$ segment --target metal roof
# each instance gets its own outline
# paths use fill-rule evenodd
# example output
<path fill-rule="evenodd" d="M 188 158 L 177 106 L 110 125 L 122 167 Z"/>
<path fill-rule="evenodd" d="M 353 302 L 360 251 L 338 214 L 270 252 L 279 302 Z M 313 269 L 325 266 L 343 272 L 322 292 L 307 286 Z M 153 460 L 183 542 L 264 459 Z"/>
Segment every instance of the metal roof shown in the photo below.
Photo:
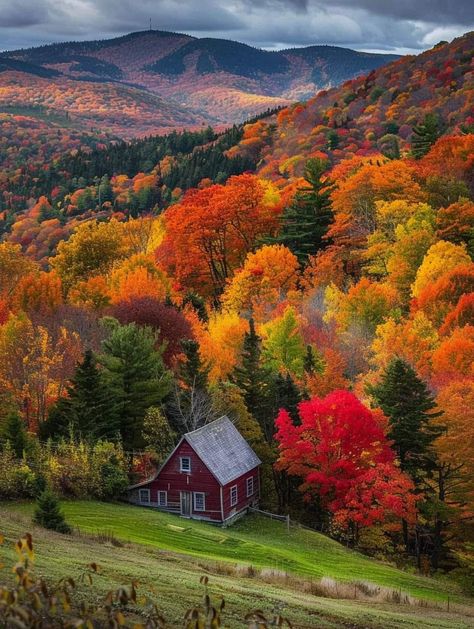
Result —
<path fill-rule="evenodd" d="M 184 438 L 220 483 L 224 485 L 232 481 L 261 464 L 261 461 L 227 416 L 224 416 L 194 431 L 185 434 Z"/>

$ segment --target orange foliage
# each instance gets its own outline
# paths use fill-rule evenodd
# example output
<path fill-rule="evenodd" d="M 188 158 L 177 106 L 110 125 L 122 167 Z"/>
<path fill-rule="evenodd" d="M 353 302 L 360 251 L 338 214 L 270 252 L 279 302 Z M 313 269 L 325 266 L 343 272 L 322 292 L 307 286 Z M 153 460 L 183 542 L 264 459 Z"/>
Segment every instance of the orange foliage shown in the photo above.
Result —
<path fill-rule="evenodd" d="M 447 315 L 457 304 L 460 298 L 465 294 L 474 292 L 474 264 L 464 264 L 447 271 L 433 283 L 429 283 L 421 292 L 415 302 L 417 308 L 423 310 L 432 321 L 439 327 Z"/>
<path fill-rule="evenodd" d="M 290 250 L 281 245 L 264 246 L 248 256 L 241 271 L 237 272 L 227 286 L 222 299 L 223 305 L 231 310 L 251 310 L 256 318 L 261 319 L 274 307 L 296 289 L 299 267 L 297 258 Z"/>
<path fill-rule="evenodd" d="M 171 206 L 165 213 L 166 234 L 163 243 L 158 248 L 156 253 L 157 261 L 184 286 L 206 295 L 219 294 L 223 289 L 227 279 L 237 267 L 241 265 L 259 237 L 275 230 L 281 210 L 278 197 L 267 184 L 251 174 L 231 177 L 225 186 L 217 185 L 187 193 L 179 205 Z"/>
<path fill-rule="evenodd" d="M 332 348 L 325 348 L 322 353 L 324 364 L 324 369 L 322 373 L 307 374 L 306 379 L 306 386 L 310 395 L 313 396 L 323 397 L 335 390 L 344 389 L 348 388 L 349 382 L 344 374 L 346 370 L 347 366 L 346 362 L 341 354 L 336 350 Z"/>
<path fill-rule="evenodd" d="M 437 233 L 440 239 L 447 240 L 457 244 L 468 241 L 474 229 L 474 203 L 466 199 L 462 199 L 457 202 L 452 204 L 446 208 L 441 208 L 437 213 L 436 219 L 437 227 Z"/>
<path fill-rule="evenodd" d="M 451 336 L 442 341 L 438 348 L 434 351 L 432 359 L 433 371 L 435 381 L 439 383 L 456 379 L 462 376 L 474 378 L 474 326 L 468 325 L 462 328 L 456 328 Z"/>
<path fill-rule="evenodd" d="M 39 273 L 32 273 L 22 278 L 18 284 L 13 297 L 13 303 L 15 308 L 27 312 L 36 311 L 44 314 L 53 312 L 62 302 L 62 290 L 60 278 L 53 272 L 41 272 Z"/>
<path fill-rule="evenodd" d="M 104 277 L 102 276 L 95 276 L 79 282 L 70 290 L 68 297 L 70 302 L 74 304 L 90 308 L 99 312 L 103 311 L 111 302 L 111 297 L 110 290 Z"/>
<path fill-rule="evenodd" d="M 467 325 L 474 326 L 474 292 L 462 295 L 456 306 L 446 317 L 445 321 L 440 329 L 440 334 L 444 335 L 450 332 L 456 327 L 463 327 Z"/>

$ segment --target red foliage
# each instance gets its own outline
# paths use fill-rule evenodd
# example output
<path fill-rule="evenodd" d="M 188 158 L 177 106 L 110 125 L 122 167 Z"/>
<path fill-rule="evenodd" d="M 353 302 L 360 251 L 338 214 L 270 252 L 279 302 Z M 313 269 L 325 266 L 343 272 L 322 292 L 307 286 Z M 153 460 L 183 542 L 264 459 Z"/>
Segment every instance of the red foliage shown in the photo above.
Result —
<path fill-rule="evenodd" d="M 191 326 L 183 314 L 174 308 L 156 300 L 151 297 L 135 297 L 128 300 L 123 300 L 112 307 L 111 314 L 123 324 L 133 323 L 150 326 L 158 332 L 159 343 L 166 342 L 166 346 L 163 357 L 166 364 L 170 367 L 174 358 L 181 353 L 181 340 L 194 338 Z"/>
<path fill-rule="evenodd" d="M 303 482 L 300 488 L 307 500 L 311 500 L 316 494 L 320 496 L 324 505 L 334 514 L 337 521 L 365 526 L 382 521 L 389 515 L 412 517 L 414 510 L 414 500 L 410 493 L 412 488 L 410 481 L 394 466 L 394 454 L 384 433 L 383 416 L 367 408 L 349 391 L 337 390 L 323 398 L 314 398 L 299 405 L 300 425 L 295 426 L 286 410 L 281 410 L 276 421 L 277 431 L 276 438 L 279 443 L 280 456 L 277 466 L 291 475 L 301 477 Z M 385 499 L 381 502 L 377 499 L 383 494 Z"/>

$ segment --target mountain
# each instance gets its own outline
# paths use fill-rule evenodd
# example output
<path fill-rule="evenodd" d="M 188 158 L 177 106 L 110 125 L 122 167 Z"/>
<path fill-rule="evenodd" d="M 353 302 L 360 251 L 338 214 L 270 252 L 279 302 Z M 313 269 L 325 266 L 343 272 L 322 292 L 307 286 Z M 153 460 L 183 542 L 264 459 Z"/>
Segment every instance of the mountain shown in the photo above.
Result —
<path fill-rule="evenodd" d="M 11 106 L 24 107 L 39 106 L 49 111 L 68 112 L 71 122 L 83 128 L 98 127 L 126 138 L 169 130 L 173 128 L 196 127 L 203 124 L 227 124 L 241 121 L 258 113 L 310 97 L 319 90 L 327 88 L 393 60 L 397 56 L 371 54 L 330 46 L 316 46 L 269 52 L 237 42 L 220 39 L 204 38 L 200 39 L 181 34 L 159 31 L 144 31 L 109 40 L 63 43 L 0 53 L 0 112 Z"/>
<path fill-rule="evenodd" d="M 260 174 L 273 179 L 290 178 L 302 175 L 306 159 L 322 153 L 333 163 L 356 156 L 384 153 L 391 158 L 410 150 L 413 127 L 423 122 L 427 113 L 437 117 L 440 135 L 472 133 L 474 129 L 474 75 L 472 65 L 474 46 L 474 31 L 450 42 L 441 42 L 431 49 L 416 56 L 407 56 L 329 90 L 323 90 L 305 103 L 297 103 L 266 119 L 247 127 L 241 143 L 231 151 L 232 156 L 239 154 L 260 161 Z"/>

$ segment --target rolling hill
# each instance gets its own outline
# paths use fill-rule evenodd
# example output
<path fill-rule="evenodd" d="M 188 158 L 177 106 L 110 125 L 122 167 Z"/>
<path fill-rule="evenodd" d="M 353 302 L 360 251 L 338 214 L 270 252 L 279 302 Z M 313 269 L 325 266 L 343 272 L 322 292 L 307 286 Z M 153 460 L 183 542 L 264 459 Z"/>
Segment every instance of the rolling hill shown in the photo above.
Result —
<path fill-rule="evenodd" d="M 69 113 L 71 120 L 82 127 L 97 126 L 125 138 L 166 131 L 172 128 L 194 128 L 204 123 L 223 124 L 238 122 L 268 109 L 286 105 L 296 100 L 308 98 L 316 92 L 373 69 L 396 58 L 392 55 L 366 53 L 330 46 L 321 46 L 269 52 L 229 40 L 206 38 L 199 39 L 185 35 L 160 31 L 144 31 L 109 40 L 55 44 L 29 49 L 0 53 L 0 111 L 8 105 L 28 106 L 35 105 Z"/>
<path fill-rule="evenodd" d="M 155 599 L 173 627 L 178 626 L 186 607 L 192 605 L 200 596 L 199 576 L 209 575 L 211 596 L 218 598 L 223 595 L 226 600 L 226 626 L 238 628 L 245 612 L 258 607 L 268 613 L 278 600 L 284 607 L 284 613 L 296 627 L 373 629 L 402 627 L 467 628 L 472 620 L 470 600 L 464 598 L 449 584 L 407 573 L 363 556 L 318 533 L 298 528 L 288 533 L 284 524 L 256 516 L 244 518 L 231 528 L 223 529 L 208 524 L 186 520 L 154 511 L 125 505 L 78 501 L 63 503 L 64 512 L 76 531 L 69 537 L 31 526 L 32 504 L 0 505 L 1 530 L 8 544 L 1 547 L 2 559 L 13 562 L 14 552 L 8 548 L 26 529 L 32 532 L 36 548 L 37 568 L 47 579 L 56 580 L 67 575 L 78 576 L 88 562 L 95 561 L 102 567 L 94 587 L 101 593 L 135 579 L 140 593 Z M 81 596 L 94 596 L 90 589 Z M 450 596 L 450 611 L 446 609 Z"/>

